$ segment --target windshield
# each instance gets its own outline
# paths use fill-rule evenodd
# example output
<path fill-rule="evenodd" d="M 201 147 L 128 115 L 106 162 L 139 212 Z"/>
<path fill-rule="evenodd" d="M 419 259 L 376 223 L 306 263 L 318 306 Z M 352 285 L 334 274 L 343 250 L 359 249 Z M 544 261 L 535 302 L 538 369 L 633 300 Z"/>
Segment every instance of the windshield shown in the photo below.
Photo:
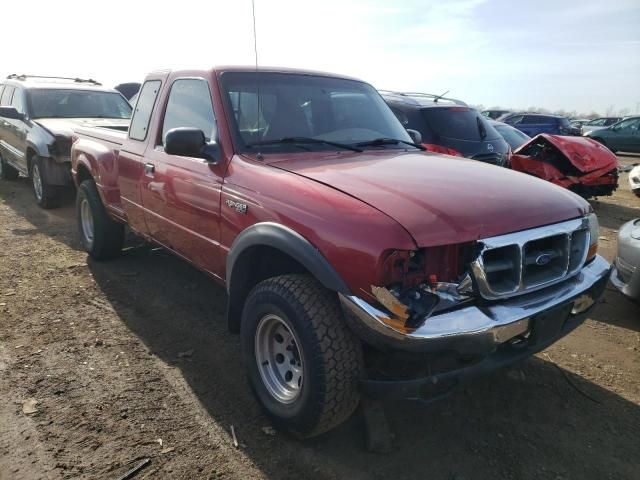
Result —
<path fill-rule="evenodd" d="M 495 130 L 486 120 L 486 118 L 479 114 L 476 110 L 466 107 L 438 107 L 434 108 L 426 108 L 422 109 L 422 114 L 432 131 L 440 136 L 452 139 L 478 141 L 499 139 L 500 135 Z"/>
<path fill-rule="evenodd" d="M 279 143 L 279 139 L 308 138 L 348 145 L 353 145 L 381 138 L 389 138 L 411 142 L 411 138 L 373 87 L 358 81 L 311 75 L 250 72 L 229 72 L 223 74 L 221 79 L 229 109 L 232 113 L 231 124 L 238 147 L 241 151 L 256 151 L 257 145 L 261 151 L 287 152 L 301 150 L 335 150 L 335 146 L 323 142 L 300 144 L 295 142 Z M 399 144 L 373 145 L 364 148 L 406 148 Z"/>
<path fill-rule="evenodd" d="M 530 137 L 525 134 L 519 130 L 515 128 L 511 127 L 507 125 L 495 125 L 494 127 L 503 137 L 511 147 L 514 150 L 530 140 Z"/>
<path fill-rule="evenodd" d="M 86 90 L 42 89 L 29 90 L 29 96 L 32 118 L 113 118 L 126 119 L 130 118 L 132 109 L 128 102 L 118 93 Z"/>

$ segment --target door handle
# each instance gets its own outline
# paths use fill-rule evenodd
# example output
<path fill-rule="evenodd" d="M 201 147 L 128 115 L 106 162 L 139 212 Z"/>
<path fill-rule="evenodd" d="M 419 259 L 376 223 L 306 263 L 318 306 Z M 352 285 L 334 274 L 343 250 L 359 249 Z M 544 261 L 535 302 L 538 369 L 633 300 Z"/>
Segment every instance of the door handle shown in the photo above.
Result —
<path fill-rule="evenodd" d="M 151 175 L 155 173 L 155 167 L 153 164 L 149 163 L 145 163 L 144 168 L 144 173 L 147 175 Z"/>

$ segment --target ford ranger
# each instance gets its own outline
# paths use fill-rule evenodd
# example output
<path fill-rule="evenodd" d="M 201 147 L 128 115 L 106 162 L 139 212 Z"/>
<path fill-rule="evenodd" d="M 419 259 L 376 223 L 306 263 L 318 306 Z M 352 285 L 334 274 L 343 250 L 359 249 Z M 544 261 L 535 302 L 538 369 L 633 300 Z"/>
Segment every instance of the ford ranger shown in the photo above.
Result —
<path fill-rule="evenodd" d="M 83 123 L 99 121 L 103 125 L 107 122 L 126 131 L 131 113 L 131 107 L 124 97 L 115 90 L 103 87 L 98 82 L 89 79 L 50 77 L 27 75 L 10 75 L 0 86 L 0 180 L 14 180 L 20 173 L 32 179 L 33 191 L 37 202 L 43 209 L 58 206 L 62 190 L 73 185 L 70 170 L 71 135 L 74 127 Z"/>
<path fill-rule="evenodd" d="M 405 130 L 373 86 L 351 78 L 297 70 L 223 67 L 205 71 L 163 71 L 150 74 L 143 83 L 128 132 L 102 126 L 76 128 L 71 152 L 73 176 L 78 187 L 77 218 L 81 240 L 88 253 L 99 261 L 120 253 L 125 227 L 184 258 L 226 287 L 228 328 L 241 336 L 242 354 L 254 393 L 275 424 L 304 438 L 325 432 L 349 418 L 362 397 L 432 399 L 445 395 L 467 379 L 533 355 L 577 327 L 604 290 L 611 266 L 597 254 L 598 222 L 587 201 L 567 190 L 528 175 L 470 160 L 421 151 L 419 133 Z"/>

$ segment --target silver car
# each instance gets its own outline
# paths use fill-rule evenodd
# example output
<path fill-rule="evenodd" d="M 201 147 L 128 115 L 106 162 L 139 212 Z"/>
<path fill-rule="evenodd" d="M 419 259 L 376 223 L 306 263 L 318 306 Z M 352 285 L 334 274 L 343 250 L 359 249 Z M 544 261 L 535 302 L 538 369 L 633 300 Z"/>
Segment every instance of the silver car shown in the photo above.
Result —
<path fill-rule="evenodd" d="M 640 197 L 640 165 L 637 165 L 630 170 L 628 177 L 630 187 L 632 191 L 636 196 Z"/>
<path fill-rule="evenodd" d="M 625 295 L 640 302 L 640 218 L 631 221 L 625 224 L 620 228 L 618 236 L 618 249 L 611 278 L 611 283 Z"/>

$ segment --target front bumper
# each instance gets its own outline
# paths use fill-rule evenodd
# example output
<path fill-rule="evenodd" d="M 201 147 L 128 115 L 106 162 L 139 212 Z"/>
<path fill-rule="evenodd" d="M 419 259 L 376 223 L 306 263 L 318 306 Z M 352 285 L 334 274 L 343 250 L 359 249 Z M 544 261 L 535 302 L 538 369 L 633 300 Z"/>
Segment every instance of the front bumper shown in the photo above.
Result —
<path fill-rule="evenodd" d="M 355 332 L 362 340 L 375 346 L 380 346 L 412 352 L 438 352 L 449 350 L 462 354 L 481 355 L 491 353 L 500 345 L 516 337 L 526 334 L 530 329 L 531 318 L 546 311 L 568 304 L 574 304 L 569 316 L 579 314 L 597 301 L 610 275 L 610 264 L 599 255 L 577 274 L 564 282 L 542 290 L 501 301 L 463 308 L 432 316 L 425 321 L 423 325 L 411 333 L 405 333 L 394 329 L 380 319 L 388 318 L 388 314 L 377 309 L 358 297 L 353 296 L 339 295 L 346 313 L 347 321 Z"/>
<path fill-rule="evenodd" d="M 618 235 L 617 253 L 611 277 L 611 283 L 626 296 L 640 301 L 640 239 L 636 238 L 631 234 L 633 230 L 640 228 L 640 219 L 636 219 L 624 224 L 620 229 Z M 635 233 L 635 237 L 639 236 Z"/>
<path fill-rule="evenodd" d="M 610 275 L 611 267 L 602 257 L 598 256 L 578 274 L 560 285 L 485 307 L 469 307 L 429 318 L 423 327 L 409 335 L 403 335 L 391 330 L 374 316 L 371 309 L 364 309 L 349 297 L 342 297 L 343 306 L 354 315 L 347 315 L 352 326 L 360 334 L 365 331 L 370 331 L 365 341 L 384 343 L 400 349 L 417 352 L 451 353 L 455 355 L 472 355 L 478 360 L 469 366 L 413 379 L 366 379 L 361 381 L 362 393 L 372 399 L 403 398 L 431 401 L 449 393 L 465 381 L 522 360 L 544 349 L 572 331 L 584 321 L 591 309 L 602 295 Z M 359 326 L 353 325 L 354 321 L 359 322 Z"/>

